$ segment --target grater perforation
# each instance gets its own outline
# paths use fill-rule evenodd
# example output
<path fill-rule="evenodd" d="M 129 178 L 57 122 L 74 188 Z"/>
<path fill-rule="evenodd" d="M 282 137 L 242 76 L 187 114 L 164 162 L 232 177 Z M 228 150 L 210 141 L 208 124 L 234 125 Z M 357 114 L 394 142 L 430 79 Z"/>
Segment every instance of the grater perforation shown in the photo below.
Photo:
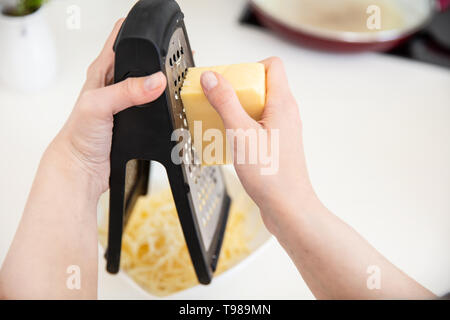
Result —
<path fill-rule="evenodd" d="M 173 120 L 174 128 L 186 130 L 188 138 L 182 150 L 182 157 L 184 157 L 183 172 L 189 186 L 192 204 L 196 213 L 197 222 L 200 226 L 200 231 L 206 250 L 208 250 L 214 235 L 219 216 L 216 203 L 214 199 L 220 198 L 223 194 L 225 186 L 220 170 L 216 167 L 202 167 L 199 163 L 195 148 L 192 143 L 192 139 L 189 133 L 189 128 L 185 111 L 180 96 L 180 91 L 183 85 L 186 70 L 189 66 L 193 66 L 192 55 L 184 55 L 184 49 L 187 45 L 182 28 L 178 28 L 173 34 L 169 42 L 169 47 L 165 62 L 166 70 L 168 77 L 169 91 L 174 93 L 171 96 Z M 201 194 L 201 190 L 207 188 L 208 192 L 202 197 L 196 200 L 195 194 Z M 213 176 L 215 183 L 208 183 Z M 212 209 L 209 215 L 207 209 Z"/>

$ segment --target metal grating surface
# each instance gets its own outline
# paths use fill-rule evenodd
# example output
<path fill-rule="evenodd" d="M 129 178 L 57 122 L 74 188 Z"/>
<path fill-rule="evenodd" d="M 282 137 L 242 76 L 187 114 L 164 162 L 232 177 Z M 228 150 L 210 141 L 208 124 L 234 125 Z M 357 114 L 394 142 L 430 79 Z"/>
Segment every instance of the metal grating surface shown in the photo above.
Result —
<path fill-rule="evenodd" d="M 218 167 L 203 167 L 196 162 L 197 157 L 193 142 L 189 134 L 189 139 L 185 143 L 182 151 L 182 155 L 184 159 L 183 170 L 186 181 L 190 188 L 189 197 L 191 207 L 200 230 L 202 240 L 206 251 L 208 251 L 217 228 L 221 207 L 225 193 L 225 184 L 222 173 Z M 166 74 L 168 78 L 168 84 L 171 95 L 172 120 L 175 128 L 185 130 L 189 133 L 188 124 L 184 107 L 181 100 L 180 93 L 188 68 L 194 66 L 193 60 L 191 54 L 186 54 L 185 50 L 189 50 L 185 40 L 183 29 L 179 28 L 173 34 L 169 44 L 168 52 L 165 62 Z"/>

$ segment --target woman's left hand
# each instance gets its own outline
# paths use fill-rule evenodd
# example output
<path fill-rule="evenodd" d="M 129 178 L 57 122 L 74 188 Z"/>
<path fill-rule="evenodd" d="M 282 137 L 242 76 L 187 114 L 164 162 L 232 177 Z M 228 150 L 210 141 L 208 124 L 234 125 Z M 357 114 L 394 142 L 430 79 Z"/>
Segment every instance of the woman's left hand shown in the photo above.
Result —
<path fill-rule="evenodd" d="M 87 78 L 74 108 L 68 120 L 48 149 L 58 154 L 74 168 L 90 178 L 99 194 L 107 190 L 110 171 L 110 156 L 113 122 L 113 115 L 129 107 L 144 104 L 155 100 L 160 97 L 166 87 L 166 79 L 162 71 L 146 77 L 136 78 L 129 78 L 119 83 L 112 84 L 113 78 L 115 54 L 113 50 L 113 45 L 124 19 L 120 19 L 116 24 L 103 49 L 100 54 L 90 66 L 87 72 Z"/>
<path fill-rule="evenodd" d="M 113 123 L 113 115 L 131 106 L 140 105 L 156 100 L 166 89 L 166 77 L 160 72 L 143 78 L 130 78 L 120 83 L 112 84 L 114 60 L 113 44 L 123 22 L 121 19 L 116 24 L 100 55 L 89 67 L 86 82 L 71 114 L 66 123 L 47 149 L 41 160 L 21 221 L 7 256 L 0 271 L 0 298 L 19 299 L 92 299 L 97 297 L 98 270 L 97 237 L 97 205 L 99 197 L 108 187 Z"/>

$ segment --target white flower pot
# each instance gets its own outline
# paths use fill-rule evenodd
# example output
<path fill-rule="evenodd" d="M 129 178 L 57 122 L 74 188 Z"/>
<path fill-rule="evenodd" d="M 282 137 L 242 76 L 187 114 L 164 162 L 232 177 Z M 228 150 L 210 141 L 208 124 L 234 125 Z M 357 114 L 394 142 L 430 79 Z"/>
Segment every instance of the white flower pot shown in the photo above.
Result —
<path fill-rule="evenodd" d="M 0 13 L 0 86 L 6 86 L 21 91 L 29 92 L 38 91 L 46 87 L 53 79 L 56 73 L 56 56 L 54 42 L 48 26 L 43 14 L 45 7 L 43 7 L 33 13 L 25 16 L 9 16 L 3 13 L 3 9 Z"/>

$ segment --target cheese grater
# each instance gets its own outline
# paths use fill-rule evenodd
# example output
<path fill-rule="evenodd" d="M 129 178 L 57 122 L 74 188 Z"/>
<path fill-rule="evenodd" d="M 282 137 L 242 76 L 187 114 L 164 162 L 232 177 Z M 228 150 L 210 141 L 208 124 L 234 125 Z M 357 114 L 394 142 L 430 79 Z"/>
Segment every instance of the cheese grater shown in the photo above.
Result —
<path fill-rule="evenodd" d="M 185 111 L 180 96 L 180 91 L 188 68 L 195 66 L 181 11 L 175 0 L 140 0 L 132 9 L 124 22 L 115 42 L 115 83 L 120 82 L 129 77 L 141 77 L 161 71 L 167 76 L 168 84 L 165 93 L 154 102 L 129 108 L 115 115 L 114 122 L 111 157 L 109 225 L 108 236 L 108 246 L 106 254 L 108 272 L 115 273 L 119 271 L 122 234 L 129 216 L 138 197 L 148 192 L 150 161 L 157 161 L 165 167 L 181 225 L 187 245 L 199 282 L 203 284 L 210 284 L 217 264 L 229 211 L 230 199 L 227 192 L 223 174 L 220 167 L 202 167 L 198 162 L 197 154 L 190 137 L 184 141 L 179 155 L 186 160 L 180 164 L 173 162 L 171 156 L 172 150 L 179 141 L 171 141 L 172 132 L 176 129 L 189 133 Z"/>

